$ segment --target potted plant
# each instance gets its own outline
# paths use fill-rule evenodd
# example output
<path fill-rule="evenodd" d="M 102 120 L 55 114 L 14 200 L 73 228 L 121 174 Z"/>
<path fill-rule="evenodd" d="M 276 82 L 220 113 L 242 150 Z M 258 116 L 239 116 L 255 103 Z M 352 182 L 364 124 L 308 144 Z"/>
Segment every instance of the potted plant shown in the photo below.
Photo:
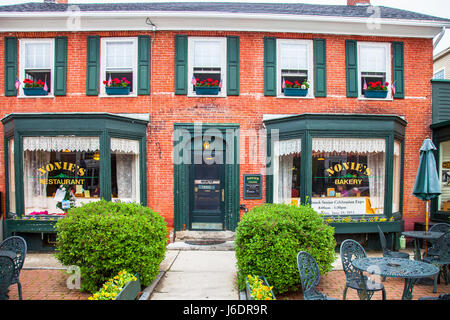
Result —
<path fill-rule="evenodd" d="M 308 94 L 309 84 L 306 80 L 301 83 L 297 81 L 292 82 L 288 80 L 284 80 L 284 95 L 287 96 L 305 96 Z"/>
<path fill-rule="evenodd" d="M 103 81 L 103 83 L 105 87 L 106 94 L 111 95 L 129 95 L 130 91 L 130 81 L 129 81 L 124 77 L 121 79 L 116 78 Z"/>
<path fill-rule="evenodd" d="M 383 85 L 381 81 L 376 81 L 378 82 L 369 82 L 368 85 L 367 89 L 365 90 L 364 95 L 367 98 L 380 98 L 382 99 L 387 97 L 389 83 L 387 82 Z"/>
<path fill-rule="evenodd" d="M 90 300 L 135 300 L 141 290 L 139 275 L 138 273 L 134 274 L 130 273 L 125 270 L 122 270 L 113 278 L 104 283 L 101 289 L 88 298 Z"/>
<path fill-rule="evenodd" d="M 219 80 L 214 80 L 210 78 L 204 79 L 206 80 L 201 80 L 197 78 L 196 80 L 195 78 L 195 91 L 197 95 L 218 95 L 220 87 L 220 85 Z"/>
<path fill-rule="evenodd" d="M 269 286 L 268 282 L 264 276 L 254 276 L 248 275 L 246 279 L 246 292 L 247 300 L 276 300 L 275 296 L 272 290 L 273 287 Z"/>
<path fill-rule="evenodd" d="M 23 91 L 25 96 L 44 96 L 48 95 L 48 91 L 44 89 L 45 83 L 41 80 L 39 80 L 35 82 L 32 80 L 27 78 L 23 80 L 24 86 Z"/>

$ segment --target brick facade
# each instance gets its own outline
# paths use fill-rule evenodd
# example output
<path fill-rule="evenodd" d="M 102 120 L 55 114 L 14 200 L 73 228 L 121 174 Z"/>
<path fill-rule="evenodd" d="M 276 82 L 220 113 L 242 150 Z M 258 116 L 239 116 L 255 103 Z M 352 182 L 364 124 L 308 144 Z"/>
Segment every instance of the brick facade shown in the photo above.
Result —
<path fill-rule="evenodd" d="M 191 123 L 197 121 L 209 123 L 239 123 L 242 130 L 260 130 L 263 114 L 340 113 L 392 114 L 403 117 L 407 122 L 405 144 L 403 215 L 406 230 L 412 229 L 414 221 L 424 221 L 425 204 L 411 194 L 419 162 L 419 149 L 424 138 L 431 135 L 431 84 L 429 80 L 433 74 L 432 39 L 347 36 L 318 34 L 242 32 L 179 32 L 165 31 L 149 32 L 153 45 L 151 82 L 152 86 L 152 95 L 121 98 L 86 96 L 86 39 L 88 35 L 98 35 L 102 37 L 123 37 L 147 34 L 143 32 L 121 32 L 26 33 L 2 33 L 1 37 L 12 36 L 20 38 L 54 37 L 64 35 L 68 36 L 67 85 L 67 95 L 53 98 L 27 98 L 5 97 L 3 84 L 0 90 L 1 117 L 11 113 L 54 112 L 58 113 L 73 112 L 147 113 L 151 115 L 151 122 L 148 128 L 147 145 L 147 188 L 148 206 L 163 215 L 171 228 L 174 222 L 173 193 L 172 134 L 174 123 Z M 217 36 L 238 35 L 240 39 L 240 95 L 221 98 L 202 98 L 174 95 L 174 36 L 179 33 L 195 36 Z M 264 71 L 263 67 L 264 51 L 263 36 L 291 39 L 306 39 L 321 38 L 326 39 L 327 65 L 327 97 L 311 99 L 287 99 L 264 96 Z M 387 42 L 404 41 L 405 87 L 405 98 L 392 101 L 368 101 L 346 97 L 345 39 Z M 242 187 L 242 175 L 246 173 L 263 173 L 264 166 L 260 164 L 250 164 L 245 159 L 241 159 L 240 180 Z M 4 158 L 3 130 L 0 130 L 0 173 L 5 171 Z M 262 200 L 243 200 L 241 191 L 241 202 L 249 208 L 264 203 L 265 195 Z M 241 154 L 249 155 L 249 140 L 241 135 Z M 0 174 L 0 192 L 5 193 L 5 177 Z M 4 57 L 4 41 L 0 45 L 0 56 Z M 0 83 L 4 83 L 3 71 L 0 76 Z M 3 197 L 2 209 L 6 208 Z M 3 58 L 0 63 L 3 70 Z"/>

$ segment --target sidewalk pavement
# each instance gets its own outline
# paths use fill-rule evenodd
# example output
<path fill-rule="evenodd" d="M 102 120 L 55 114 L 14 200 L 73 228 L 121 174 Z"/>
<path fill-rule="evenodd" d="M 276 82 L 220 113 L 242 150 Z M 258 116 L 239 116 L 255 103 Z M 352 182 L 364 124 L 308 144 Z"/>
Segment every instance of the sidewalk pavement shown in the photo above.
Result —
<path fill-rule="evenodd" d="M 167 251 L 166 256 L 160 267 L 160 273 L 155 281 L 148 287 L 144 289 L 141 298 L 153 300 L 177 300 L 181 299 L 192 300 L 239 300 L 240 294 L 236 286 L 236 262 L 234 251 L 216 249 L 212 251 L 202 250 L 189 250 L 173 247 Z M 66 283 L 69 276 L 61 265 L 51 253 L 28 253 L 21 275 L 21 280 L 24 300 L 87 300 L 90 294 L 68 289 Z M 328 295 L 341 299 L 345 281 L 339 256 L 337 255 L 333 270 L 321 278 L 319 289 Z M 413 299 L 417 299 L 422 296 L 437 296 L 450 291 L 450 287 L 442 280 L 436 293 L 432 293 L 433 286 L 415 285 Z M 387 278 L 385 284 L 388 299 L 400 300 L 404 283 L 402 279 L 393 279 Z M 18 300 L 17 286 L 12 284 L 9 294 L 11 300 Z M 348 299 L 359 299 L 356 295 L 349 290 Z M 300 293 L 289 296 L 295 299 L 303 299 L 302 295 Z M 381 252 L 368 252 L 368 256 L 381 256 Z M 276 298 L 283 299 L 287 297 L 282 295 Z M 382 297 L 373 296 L 374 300 Z"/>

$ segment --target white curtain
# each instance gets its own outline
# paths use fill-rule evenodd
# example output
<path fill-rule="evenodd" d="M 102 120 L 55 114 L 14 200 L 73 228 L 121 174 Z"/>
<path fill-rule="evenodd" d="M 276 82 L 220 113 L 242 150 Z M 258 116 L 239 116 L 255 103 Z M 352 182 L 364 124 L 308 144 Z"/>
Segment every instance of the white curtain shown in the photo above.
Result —
<path fill-rule="evenodd" d="M 284 70 L 308 70 L 308 46 L 305 44 L 283 43 L 280 45 L 280 49 L 281 69 Z"/>
<path fill-rule="evenodd" d="M 133 46 L 133 42 L 123 41 L 108 41 L 106 44 L 106 69 L 129 69 L 133 68 L 133 54 L 134 50 Z"/>
<path fill-rule="evenodd" d="M 385 152 L 385 139 L 369 139 L 347 138 L 314 138 L 312 142 L 312 147 L 313 151 L 318 152 L 343 152 L 366 153 L 381 152 Z"/>
<path fill-rule="evenodd" d="M 40 42 L 34 43 L 25 43 L 25 69 L 51 69 L 51 63 L 50 59 L 51 55 L 50 52 L 51 48 L 51 44 L 47 42 L 48 43 Z"/>
<path fill-rule="evenodd" d="M 361 72 L 386 72 L 386 47 L 382 47 L 368 46 L 360 45 L 360 68 Z"/>
<path fill-rule="evenodd" d="M 384 206 L 385 175 L 385 153 L 370 153 L 368 156 L 368 166 L 371 170 L 371 173 L 369 177 L 369 182 L 370 200 L 372 208 L 378 208 L 382 210 Z M 377 213 L 383 213 L 378 211 L 377 211 Z"/>
<path fill-rule="evenodd" d="M 139 184 L 139 141 L 135 140 L 112 138 L 111 141 L 111 150 L 116 156 L 116 174 L 118 193 L 118 198 L 123 201 L 130 201 L 139 202 L 140 195 L 139 192 L 140 187 Z"/>
<path fill-rule="evenodd" d="M 199 40 L 194 41 L 194 55 L 193 57 L 194 67 L 219 67 L 223 64 L 221 62 L 222 52 L 222 45 L 220 41 L 204 40 L 206 41 Z"/>
<path fill-rule="evenodd" d="M 87 137 L 65 136 L 53 136 L 51 137 L 40 136 L 36 137 L 23 137 L 23 147 L 24 151 L 54 151 L 68 150 L 72 152 L 77 151 L 84 151 L 91 152 L 99 150 L 99 137 Z"/>
<path fill-rule="evenodd" d="M 47 205 L 46 184 L 39 183 L 39 179 L 45 179 L 49 176 L 47 174 L 40 176 L 38 169 L 46 165 L 50 159 L 50 153 L 42 151 L 24 151 L 23 167 L 24 173 L 24 195 L 26 212 L 33 211 L 41 211 L 47 209 Z"/>
<path fill-rule="evenodd" d="M 290 204 L 291 200 L 292 190 L 292 175 L 293 161 L 294 155 L 285 155 L 279 157 L 278 183 L 278 203 L 283 203 Z"/>

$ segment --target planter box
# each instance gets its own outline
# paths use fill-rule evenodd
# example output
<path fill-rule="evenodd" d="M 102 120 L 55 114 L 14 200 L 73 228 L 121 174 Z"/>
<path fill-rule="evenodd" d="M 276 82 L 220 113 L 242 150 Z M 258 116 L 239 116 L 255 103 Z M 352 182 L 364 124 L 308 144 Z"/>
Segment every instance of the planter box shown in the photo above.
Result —
<path fill-rule="evenodd" d="M 368 98 L 378 98 L 383 99 L 387 97 L 388 90 L 366 90 L 364 94 L 365 97 Z"/>
<path fill-rule="evenodd" d="M 126 285 L 119 293 L 116 297 L 115 300 L 136 300 L 137 297 L 141 289 L 139 274 L 137 272 L 134 276 L 138 279 L 136 281 L 132 281 L 126 284 Z"/>
<path fill-rule="evenodd" d="M 218 95 L 219 91 L 219 87 L 195 87 L 195 91 L 197 95 Z"/>
<path fill-rule="evenodd" d="M 47 96 L 48 94 L 49 93 L 42 88 L 44 87 L 37 87 L 33 88 L 23 88 L 23 91 L 24 95 L 29 96 Z"/>
<path fill-rule="evenodd" d="M 379 225 L 383 232 L 402 232 L 404 229 L 404 220 L 398 221 L 373 222 L 363 222 L 333 223 L 329 223 L 329 225 L 335 228 L 335 234 L 346 234 L 369 233 L 378 233 L 377 225 Z"/>
<path fill-rule="evenodd" d="M 248 281 L 246 279 L 246 299 L 249 300 L 254 300 L 251 296 L 251 292 Z M 270 286 L 267 281 L 265 277 L 263 276 L 258 276 L 259 279 L 263 280 L 265 286 L 266 285 L 267 287 L 271 287 Z M 270 291 L 274 300 L 276 300 L 276 298 L 272 290 Z"/>
<path fill-rule="evenodd" d="M 106 92 L 106 94 L 111 95 L 129 95 L 130 91 L 130 87 L 129 86 L 127 87 L 107 87 L 105 88 Z"/>
<path fill-rule="evenodd" d="M 306 96 L 308 93 L 308 89 L 294 88 L 284 88 L 284 95 L 287 96 Z"/>

